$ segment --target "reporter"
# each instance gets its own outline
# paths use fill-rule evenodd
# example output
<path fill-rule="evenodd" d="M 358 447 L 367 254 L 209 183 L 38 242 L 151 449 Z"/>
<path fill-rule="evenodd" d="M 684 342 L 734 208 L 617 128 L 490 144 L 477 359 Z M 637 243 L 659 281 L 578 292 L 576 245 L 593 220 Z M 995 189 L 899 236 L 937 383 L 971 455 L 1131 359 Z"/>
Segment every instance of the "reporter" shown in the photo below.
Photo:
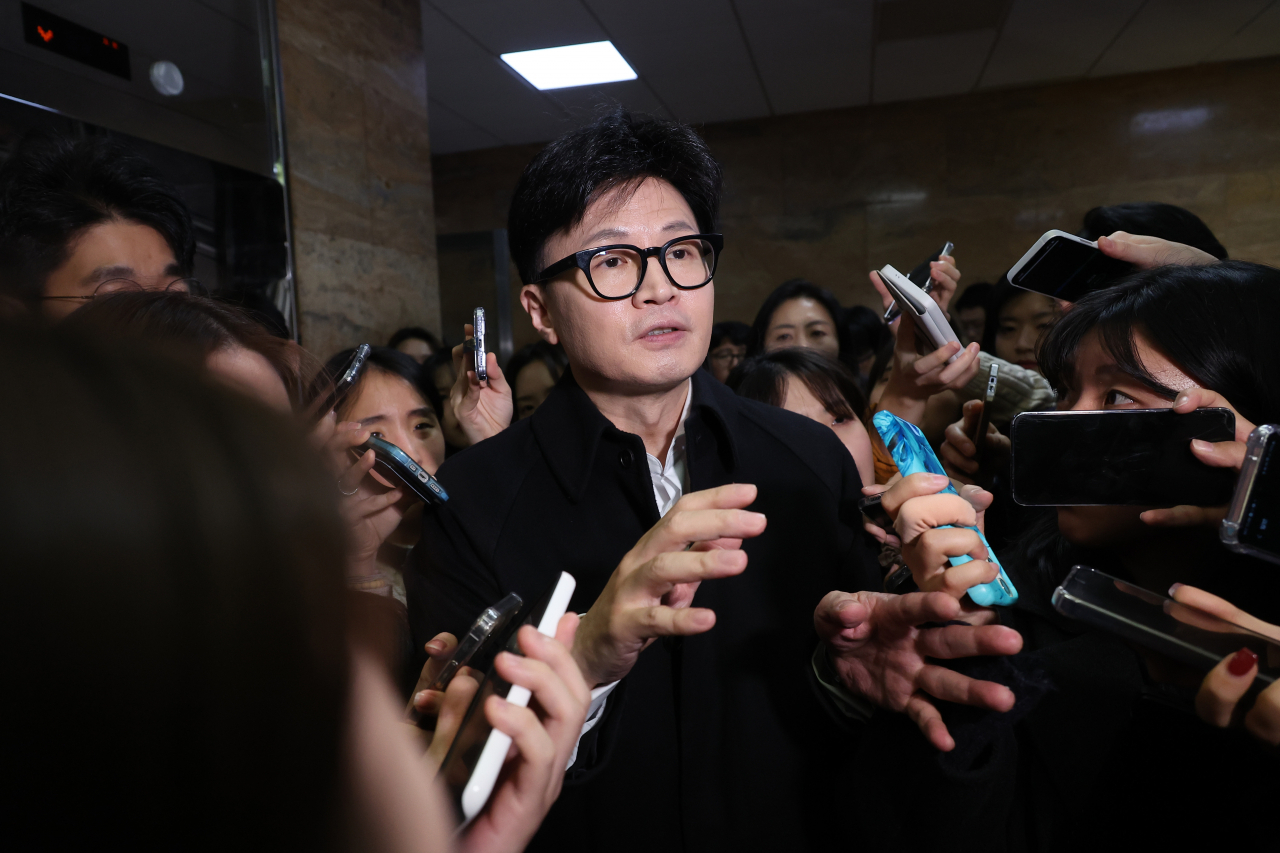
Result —
<path fill-rule="evenodd" d="M 0 426 L 0 525 L 10 593 L 3 598 L 5 670 L 24 700 L 9 707 L 5 765 L 24 781 L 10 796 L 5 837 L 22 847 L 127 846 L 131 849 L 264 849 L 447 850 L 452 822 L 443 799 L 400 728 L 390 685 L 347 640 L 342 571 L 342 536 L 333 489 L 294 425 L 263 406 L 225 389 L 181 364 L 159 359 L 127 342 L 100 346 L 79 337 L 6 327 L 0 335 L 0 395 L 35 406 L 42 414 L 41 438 L 51 447 L 75 447 L 88 421 L 95 432 L 94 452 L 31 454 L 27 427 Z M 565 649 L 548 639 L 533 639 L 529 662 L 507 668 L 508 677 L 533 689 L 546 714 L 538 719 L 493 702 L 492 718 L 523 750 L 490 806 L 488 832 L 473 831 L 462 839 L 471 849 L 518 850 L 546 810 L 586 705 Z"/>
<path fill-rule="evenodd" d="M 741 396 L 794 412 L 831 428 L 852 455 L 863 482 L 874 482 L 874 470 L 872 444 L 865 425 L 866 405 L 853 373 L 841 363 L 807 348 L 789 348 L 771 352 L 745 361 L 729 376 L 728 386 Z"/>
<path fill-rule="evenodd" d="M 1158 527 L 1143 522 L 1169 511 L 1110 506 L 1056 508 L 1000 555 L 1021 596 L 1017 606 L 989 614 L 1021 635 L 1025 647 L 999 679 L 1015 685 L 1019 709 L 1006 724 L 996 719 L 974 720 L 950 757 L 939 768 L 921 754 L 914 763 L 883 749 L 880 761 L 896 761 L 892 775 L 879 781 L 890 790 L 907 779 L 949 802 L 974 808 L 978 816 L 955 814 L 952 833 L 966 826 L 1003 827 L 1013 848 L 1043 837 L 1066 850 L 1088 842 L 1087 828 L 1059 817 L 1088 811 L 1117 844 L 1207 843 L 1211 836 L 1187 825 L 1159 826 L 1133 819 L 1192 794 L 1205 811 L 1230 811 L 1239 816 L 1230 828 L 1215 827 L 1214 843 L 1240 843 L 1262 829 L 1267 797 L 1251 780 L 1272 772 L 1262 754 L 1230 733 L 1207 728 L 1188 716 L 1199 677 L 1178 682 L 1175 668 L 1152 653 L 1062 618 L 1048 605 L 1052 589 L 1075 563 L 1085 563 L 1149 589 L 1164 591 L 1176 579 L 1209 589 L 1270 619 L 1280 608 L 1275 581 L 1254 560 L 1227 552 L 1209 525 Z M 1062 407 L 1079 410 L 1178 407 L 1181 412 L 1231 399 L 1245 433 L 1255 419 L 1275 420 L 1280 412 L 1280 354 L 1267 342 L 1280 321 L 1280 272 L 1259 265 L 1227 262 L 1203 267 L 1159 267 L 1080 300 L 1049 334 L 1041 351 L 1041 366 L 1063 396 Z M 908 478 L 887 491 L 881 505 L 897 517 L 903 552 L 919 585 L 954 596 L 982 571 L 972 563 L 950 567 L 949 555 L 984 556 L 976 536 L 969 531 L 932 529 L 937 523 L 981 523 L 984 495 L 968 492 L 976 507 L 955 496 L 921 496 L 923 485 Z M 900 810 L 887 826 L 912 838 L 929 835 Z M 1210 464 L 1230 464 L 1231 451 L 1214 446 L 1191 451 Z M 965 718 L 943 709 L 942 720 L 952 730 Z M 969 674 L 989 672 L 991 668 L 975 660 Z M 890 815 L 897 806 L 881 798 L 877 803 Z M 903 733 L 891 742 L 910 750 Z M 1035 686 L 1047 678 L 1055 690 Z"/>
<path fill-rule="evenodd" d="M 776 288 L 763 302 L 752 325 L 747 352 L 748 357 L 786 347 L 814 348 L 833 358 L 841 358 L 848 355 L 847 330 L 838 321 L 843 310 L 831 292 L 804 279 L 790 279 Z"/>

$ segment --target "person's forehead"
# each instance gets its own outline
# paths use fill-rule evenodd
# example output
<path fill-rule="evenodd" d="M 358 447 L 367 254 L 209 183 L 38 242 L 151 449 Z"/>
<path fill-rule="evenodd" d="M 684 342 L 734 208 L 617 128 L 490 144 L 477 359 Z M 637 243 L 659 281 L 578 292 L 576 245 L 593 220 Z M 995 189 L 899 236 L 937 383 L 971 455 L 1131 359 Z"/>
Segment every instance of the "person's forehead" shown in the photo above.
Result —
<path fill-rule="evenodd" d="M 610 234 L 624 235 L 670 231 L 674 237 L 697 227 L 696 220 L 688 203 L 677 189 L 664 179 L 648 178 L 640 182 L 622 185 L 602 194 L 588 205 L 581 222 L 570 230 L 568 237 L 590 242 L 595 235 Z"/>
<path fill-rule="evenodd" d="M 811 297 L 802 296 L 789 299 L 778 306 L 770 320 L 770 326 L 790 325 L 798 321 L 808 324 L 813 323 L 832 323 L 833 319 L 825 307 Z"/>
<path fill-rule="evenodd" d="M 403 378 L 380 369 L 375 368 L 368 371 L 361 380 L 352 401 L 348 417 L 359 420 L 378 415 L 391 415 L 415 410 L 426 405 L 426 401 L 415 387 Z"/>

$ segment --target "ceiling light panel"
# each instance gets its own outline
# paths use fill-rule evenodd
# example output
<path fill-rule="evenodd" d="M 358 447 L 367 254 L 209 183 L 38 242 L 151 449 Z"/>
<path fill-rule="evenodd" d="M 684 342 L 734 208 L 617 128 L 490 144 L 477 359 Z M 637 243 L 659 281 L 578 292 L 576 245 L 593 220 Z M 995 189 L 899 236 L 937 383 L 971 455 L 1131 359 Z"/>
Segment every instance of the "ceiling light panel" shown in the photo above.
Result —
<path fill-rule="evenodd" d="M 631 80 L 638 78 L 635 72 L 609 40 L 582 44 L 501 54 L 501 59 L 540 91 Z"/>

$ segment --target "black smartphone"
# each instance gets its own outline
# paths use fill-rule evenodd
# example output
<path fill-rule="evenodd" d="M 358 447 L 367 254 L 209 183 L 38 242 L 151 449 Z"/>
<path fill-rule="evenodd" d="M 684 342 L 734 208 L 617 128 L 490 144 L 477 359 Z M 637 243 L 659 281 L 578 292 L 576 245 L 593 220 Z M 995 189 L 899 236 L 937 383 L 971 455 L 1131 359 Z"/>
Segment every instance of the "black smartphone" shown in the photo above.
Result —
<path fill-rule="evenodd" d="M 486 608 L 473 623 L 466 634 L 460 639 L 454 653 L 434 679 L 424 690 L 445 691 L 453 677 L 461 667 L 470 665 L 479 668 L 487 669 L 491 665 L 498 646 L 497 640 L 505 636 L 506 629 L 521 611 L 524 601 L 519 595 L 512 592 L 496 603 Z M 408 719 L 423 729 L 434 730 L 435 717 L 424 717 L 410 704 Z"/>
<path fill-rule="evenodd" d="M 1280 427 L 1273 425 L 1261 425 L 1252 432 L 1247 442 L 1245 458 L 1230 508 L 1221 525 L 1220 532 L 1221 540 L 1234 551 L 1249 554 L 1271 562 L 1280 563 L 1280 463 L 1277 459 L 1277 448 L 1280 444 L 1276 439 Z"/>
<path fill-rule="evenodd" d="M 1224 658 L 1245 646 L 1259 655 L 1259 669 L 1255 684 L 1257 689 L 1274 682 L 1280 674 L 1280 644 L 1247 628 L 1082 565 L 1076 565 L 1052 595 L 1052 604 L 1061 614 L 1092 624 L 1202 672 L 1208 672 Z"/>
<path fill-rule="evenodd" d="M 487 349 L 485 311 L 483 307 L 478 307 L 474 310 L 473 319 L 473 345 L 474 369 L 478 380 L 483 383 L 488 381 L 487 370 Z"/>
<path fill-rule="evenodd" d="M 858 505 L 861 512 L 876 525 L 886 531 L 894 531 L 893 521 L 882 506 L 882 493 L 863 497 L 859 500 Z"/>
<path fill-rule="evenodd" d="M 342 370 L 336 377 L 330 377 L 331 383 L 326 391 L 312 406 L 310 413 L 310 420 L 314 424 L 319 422 L 343 400 L 357 381 L 364 367 L 371 349 L 370 345 L 366 343 L 358 346 L 347 361 Z"/>
<path fill-rule="evenodd" d="M 1179 415 L 1170 409 L 1045 412 L 1025 412 L 1012 419 L 1011 483 L 1014 500 L 1024 506 L 1133 505 L 1160 507 L 1179 505 L 1220 506 L 1231 501 L 1235 473 L 1230 469 L 1208 467 L 1193 456 L 1189 447 L 1192 439 L 1220 442 L 1234 439 L 1235 415 L 1227 408 L 1210 408 Z"/>
<path fill-rule="evenodd" d="M 1069 302 L 1075 302 L 1089 292 L 1106 287 L 1134 270 L 1131 264 L 1104 255 L 1095 243 L 1058 230 L 1052 230 L 1045 233 L 1007 273 L 1007 280 L 1015 286 Z"/>
<path fill-rule="evenodd" d="M 999 362 L 993 361 L 989 369 L 982 411 L 974 435 L 970 437 L 974 440 L 975 450 L 974 460 L 980 465 L 986 448 L 986 438 L 990 422 L 990 415 L 998 386 Z"/>
<path fill-rule="evenodd" d="M 393 485 L 402 485 L 407 488 L 429 506 L 441 505 L 449 499 L 447 492 L 433 476 L 415 462 L 397 446 L 378 437 L 372 435 L 366 442 L 350 450 L 357 459 L 371 448 L 375 453 L 374 469 Z"/>
<path fill-rule="evenodd" d="M 937 261 L 944 255 L 950 255 L 954 249 L 954 244 L 948 241 L 939 250 L 926 260 L 914 268 L 907 276 L 910 281 L 922 289 L 925 293 L 929 293 L 933 287 L 931 275 L 931 263 Z M 891 323 L 901 315 L 901 309 L 895 300 L 886 311 L 883 317 L 885 323 Z"/>

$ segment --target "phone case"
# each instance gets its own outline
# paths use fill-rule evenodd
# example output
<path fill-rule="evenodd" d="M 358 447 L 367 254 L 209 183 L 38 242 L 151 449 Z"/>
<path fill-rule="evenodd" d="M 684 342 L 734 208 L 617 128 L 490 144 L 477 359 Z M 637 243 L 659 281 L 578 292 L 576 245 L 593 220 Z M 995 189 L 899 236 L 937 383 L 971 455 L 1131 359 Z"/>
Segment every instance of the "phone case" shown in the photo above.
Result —
<path fill-rule="evenodd" d="M 927 336 L 936 348 L 941 347 L 950 342 L 960 342 L 937 303 L 922 290 L 889 264 L 879 271 L 883 282 L 899 304 L 912 311 L 918 328 Z M 948 359 L 948 364 L 960 356 L 960 352 Z"/>
<path fill-rule="evenodd" d="M 1242 647 L 1247 647 L 1259 654 L 1258 683 L 1271 684 L 1278 675 L 1274 664 L 1280 660 L 1280 645 L 1246 628 L 1113 577 L 1087 566 L 1077 564 L 1055 591 L 1051 600 L 1054 608 L 1064 615 L 1094 625 L 1201 671 L 1205 672 Z"/>
<path fill-rule="evenodd" d="M 872 421 L 903 476 L 923 472 L 947 476 L 919 428 L 887 411 L 875 413 Z M 976 585 L 968 590 L 968 595 L 979 606 L 1010 606 L 1018 600 L 1018 593 L 982 532 L 976 527 L 969 527 L 977 532 L 988 553 L 988 559 L 1000 570 L 997 578 L 992 582 Z M 972 561 L 971 557 L 964 555 L 948 558 L 953 566 Z M 948 484 L 941 492 L 958 495 L 954 487 Z"/>
<path fill-rule="evenodd" d="M 523 605 L 523 598 L 512 592 L 495 604 L 485 609 L 475 621 L 459 643 L 453 656 L 428 688 L 434 690 L 445 690 L 453 676 L 462 666 L 466 666 L 496 638 L 501 637 L 507 625 L 520 611 Z"/>
<path fill-rule="evenodd" d="M 477 307 L 473 315 L 473 344 L 474 368 L 477 378 L 481 382 L 487 382 L 487 351 L 485 313 L 484 307 Z"/>
<path fill-rule="evenodd" d="M 491 731 L 475 767 L 462 792 L 460 799 L 463 816 L 463 822 L 459 829 L 465 828 L 480 812 L 489 798 L 508 753 L 511 743 L 511 737 L 496 730 Z M 566 611 L 577 583 L 571 574 L 562 572 L 548 604 L 537 626 L 538 631 L 547 636 L 554 636 L 559 621 Z M 520 707 L 527 707 L 531 694 L 529 689 L 513 684 L 505 697 L 507 701 Z"/>
<path fill-rule="evenodd" d="M 1248 520 L 1247 515 L 1250 506 L 1252 494 L 1262 472 L 1262 460 L 1268 444 L 1280 428 L 1275 425 L 1261 425 L 1250 434 L 1246 448 L 1246 453 L 1229 510 L 1220 527 L 1220 540 L 1232 550 L 1275 563 L 1280 563 L 1280 555 L 1240 541 L 1239 534 L 1242 527 Z"/>
<path fill-rule="evenodd" d="M 948 240 L 939 251 L 914 269 L 906 277 L 922 289 L 926 294 L 932 290 L 931 269 L 931 263 L 939 259 L 944 255 L 950 255 L 954 250 L 954 244 Z M 883 321 L 889 325 L 901 315 L 901 309 L 895 299 L 884 312 Z"/>
<path fill-rule="evenodd" d="M 353 448 L 353 452 L 361 454 L 370 449 L 374 449 L 376 457 L 375 469 L 393 481 L 399 481 L 429 506 L 440 505 L 449 500 L 448 493 L 434 477 L 418 465 L 396 445 L 372 435 L 364 444 L 357 448 Z"/>
<path fill-rule="evenodd" d="M 1062 238 L 1096 249 L 1098 248 L 1097 243 L 1077 236 L 1064 231 L 1054 229 L 1046 232 L 1035 243 L 1014 265 L 1007 273 L 1008 282 L 1015 284 L 1024 268 L 1033 260 L 1044 246 L 1051 240 L 1055 238 Z"/>

